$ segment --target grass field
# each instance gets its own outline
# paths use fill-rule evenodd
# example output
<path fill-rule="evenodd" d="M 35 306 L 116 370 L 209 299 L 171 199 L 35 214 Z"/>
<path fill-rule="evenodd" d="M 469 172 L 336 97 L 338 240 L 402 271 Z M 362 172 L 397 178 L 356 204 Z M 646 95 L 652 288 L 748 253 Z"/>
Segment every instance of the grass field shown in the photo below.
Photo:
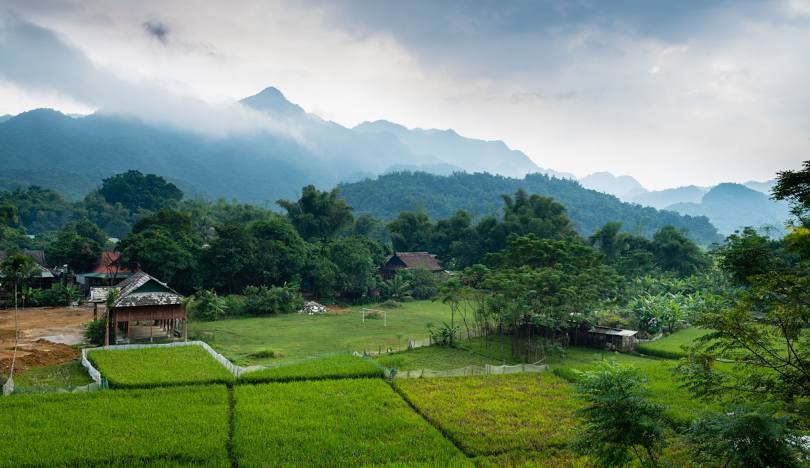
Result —
<path fill-rule="evenodd" d="M 614 360 L 621 364 L 630 365 L 638 368 L 647 379 L 647 387 L 650 391 L 652 399 L 666 406 L 666 413 L 673 419 L 684 422 L 692 419 L 706 409 L 718 409 L 702 401 L 692 397 L 688 391 L 680 386 L 678 376 L 672 373 L 678 361 L 667 359 L 663 359 L 620 353 L 604 351 L 592 348 L 582 348 L 572 347 L 566 349 L 564 357 L 557 356 L 549 361 L 550 368 L 556 373 L 567 379 L 574 381 L 578 378 L 575 370 L 593 370 L 601 360 Z"/>
<path fill-rule="evenodd" d="M 455 378 L 409 379 L 397 380 L 395 385 L 410 402 L 428 419 L 456 441 L 468 454 L 479 456 L 565 448 L 574 435 L 574 412 L 583 405 L 577 398 L 573 386 L 565 380 L 550 373 L 541 373 Z"/>
<path fill-rule="evenodd" d="M 383 378 L 383 370 L 380 365 L 369 359 L 358 357 L 348 354 L 340 354 L 333 356 L 315 359 L 296 364 L 282 366 L 264 370 L 242 374 L 240 380 L 253 383 L 262 382 L 282 382 L 300 380 L 312 380 L 350 378 Z"/>
<path fill-rule="evenodd" d="M 417 414 L 381 379 L 347 379 L 330 381 L 281 383 L 238 386 L 234 388 L 236 404 L 234 451 L 240 466 L 264 466 L 268 463 L 279 466 L 362 466 L 387 464 L 445 466 L 463 466 L 468 463 L 461 452 Z"/>
<path fill-rule="evenodd" d="M 703 328 L 695 327 L 691 327 L 676 332 L 663 338 L 652 342 L 640 344 L 637 348 L 638 352 L 643 354 L 673 359 L 678 359 L 686 356 L 687 353 L 684 347 L 688 348 L 695 340 L 712 332 Z"/>
<path fill-rule="evenodd" d="M 32 367 L 14 376 L 15 386 L 17 391 L 45 391 L 83 386 L 93 382 L 79 360 L 75 360 L 66 363 L 41 367 Z"/>
<path fill-rule="evenodd" d="M 424 369 L 437 370 L 446 370 L 460 368 L 473 365 L 475 366 L 511 364 L 515 363 L 512 359 L 506 360 L 483 356 L 465 349 L 434 346 L 430 346 L 382 356 L 374 359 L 385 367 L 404 371 Z"/>
<path fill-rule="evenodd" d="M 357 307 L 340 314 L 315 315 L 293 314 L 269 317 L 238 318 L 211 322 L 192 322 L 189 326 L 189 335 L 205 341 L 233 362 L 240 365 L 267 364 L 277 362 L 280 358 L 256 357 L 257 353 L 270 350 L 287 358 L 298 358 L 339 351 L 384 350 L 388 347 L 405 348 L 408 339 L 422 339 L 428 336 L 426 323 L 438 324 L 451 318 L 448 306 L 439 302 L 423 301 L 403 303 L 401 308 L 387 309 L 387 319 L 367 319 L 363 324 L 361 307 Z"/>
<path fill-rule="evenodd" d="M 228 383 L 234 380 L 233 375 L 208 354 L 201 346 L 186 346 L 151 348 L 124 350 L 95 350 L 88 353 L 88 358 L 104 377 L 108 379 L 111 388 L 137 388 L 210 383 Z"/>
<path fill-rule="evenodd" d="M 136 466 L 151 464 L 178 466 L 183 465 L 229 466 L 227 449 L 228 429 L 228 396 L 225 386 L 199 386 L 141 390 L 126 390 L 73 394 L 17 395 L 0 399 L 0 466 Z"/>

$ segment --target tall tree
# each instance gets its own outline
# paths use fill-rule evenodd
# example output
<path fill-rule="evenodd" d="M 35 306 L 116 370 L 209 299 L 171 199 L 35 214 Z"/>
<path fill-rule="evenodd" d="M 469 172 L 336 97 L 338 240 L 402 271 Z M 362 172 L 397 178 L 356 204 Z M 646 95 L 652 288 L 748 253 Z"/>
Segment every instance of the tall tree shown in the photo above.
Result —
<path fill-rule="evenodd" d="M 777 182 L 773 189 L 772 194 L 773 198 L 780 200 L 788 200 L 792 206 L 792 212 L 805 227 L 810 227 L 810 219 L 808 216 L 810 213 L 810 160 L 804 161 L 802 169 L 797 171 L 790 171 L 790 170 L 779 172 L 777 176 Z"/>
<path fill-rule="evenodd" d="M 140 210 L 156 211 L 162 208 L 173 206 L 183 198 L 183 192 L 173 184 L 167 181 L 162 177 L 152 174 L 145 175 L 136 170 L 131 170 L 103 180 L 99 193 L 111 204 L 120 203 L 132 212 L 136 212 Z"/>
<path fill-rule="evenodd" d="M 685 234 L 672 226 L 665 226 L 655 233 L 652 241 L 651 248 L 656 264 L 663 270 L 673 272 L 681 276 L 688 276 L 698 272 L 703 269 L 708 268 L 710 261 L 697 244 L 687 238 Z"/>
<path fill-rule="evenodd" d="M 391 234 L 393 246 L 395 251 L 428 251 L 430 248 L 430 238 L 433 227 L 429 219 L 425 214 L 416 212 L 402 212 L 396 220 L 388 224 L 387 228 Z"/>
<path fill-rule="evenodd" d="M 67 264 L 72 271 L 79 273 L 91 271 L 95 266 L 99 259 L 104 246 L 107 242 L 107 235 L 93 223 L 86 218 L 68 225 L 58 234 L 56 238 L 47 248 L 47 258 L 55 265 Z"/>
<path fill-rule="evenodd" d="M 303 238 L 309 241 L 316 240 L 324 240 L 333 238 L 337 232 L 351 224 L 353 220 L 351 209 L 345 202 L 337 197 L 337 190 L 326 192 L 319 191 L 312 185 L 307 185 L 302 191 L 302 195 L 297 201 L 279 200 L 277 204 L 287 210 L 288 217 Z"/>

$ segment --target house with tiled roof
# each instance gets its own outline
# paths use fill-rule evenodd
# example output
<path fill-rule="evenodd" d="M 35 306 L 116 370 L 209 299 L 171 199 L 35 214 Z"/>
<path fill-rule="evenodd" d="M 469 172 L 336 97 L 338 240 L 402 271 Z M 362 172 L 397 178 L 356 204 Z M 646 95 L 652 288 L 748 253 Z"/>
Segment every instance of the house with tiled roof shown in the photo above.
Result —
<path fill-rule="evenodd" d="M 186 312 L 182 296 L 166 284 L 142 271 L 137 271 L 114 287 L 119 293 L 117 298 L 108 314 L 109 327 L 106 342 L 113 343 L 119 338 L 129 342 L 131 324 L 146 323 L 149 330 L 149 337 L 153 338 L 153 328 L 157 326 L 160 333 L 173 338 L 181 330 L 185 331 Z"/>
<path fill-rule="evenodd" d="M 397 271 L 412 269 L 423 269 L 431 272 L 435 274 L 444 274 L 444 270 L 435 255 L 425 252 L 394 252 L 386 261 L 380 272 L 380 276 L 384 279 L 389 279 L 396 275 Z"/>
<path fill-rule="evenodd" d="M 113 286 L 125 279 L 130 277 L 133 273 L 122 265 L 120 257 L 120 253 L 111 251 L 102 251 L 96 264 L 91 271 L 78 273 L 75 280 L 84 287 L 85 294 L 93 287 Z"/>

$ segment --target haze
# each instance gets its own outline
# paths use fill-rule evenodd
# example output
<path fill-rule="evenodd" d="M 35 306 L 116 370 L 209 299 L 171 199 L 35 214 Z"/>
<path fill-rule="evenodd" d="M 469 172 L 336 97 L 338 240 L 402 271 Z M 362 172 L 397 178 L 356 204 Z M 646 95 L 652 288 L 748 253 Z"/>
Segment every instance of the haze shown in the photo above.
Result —
<path fill-rule="evenodd" d="M 452 128 L 469 137 L 500 140 L 527 153 L 539 166 L 583 176 L 601 170 L 632 175 L 649 188 L 769 179 L 779 170 L 798 167 L 810 149 L 810 65 L 810 1 L 526 2 L 483 1 L 458 3 L 425 1 L 397 2 L 242 1 L 237 4 L 193 2 L 11 1 L 0 14 L 0 114 L 14 114 L 39 107 L 52 107 L 67 113 L 87 113 L 99 110 L 127 114 L 162 125 L 186 126 L 211 135 L 269 127 L 272 131 L 295 132 L 232 103 L 271 84 L 308 111 L 350 127 L 366 120 L 385 119 L 420 128 Z"/>

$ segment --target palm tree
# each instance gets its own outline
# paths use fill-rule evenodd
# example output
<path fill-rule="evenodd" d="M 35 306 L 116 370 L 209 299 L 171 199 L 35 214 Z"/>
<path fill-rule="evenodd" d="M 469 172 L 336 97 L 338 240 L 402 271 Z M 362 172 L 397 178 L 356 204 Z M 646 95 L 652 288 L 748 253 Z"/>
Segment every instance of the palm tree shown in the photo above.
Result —
<path fill-rule="evenodd" d="M 411 299 L 413 291 L 410 283 L 397 274 L 393 278 L 385 282 L 386 292 L 390 298 L 399 301 L 403 301 Z"/>
<path fill-rule="evenodd" d="M 11 367 L 11 377 L 13 377 L 14 368 L 19 335 L 18 322 L 18 303 L 17 305 L 18 288 L 27 280 L 34 275 L 37 270 L 36 264 L 32 258 L 26 255 L 20 254 L 9 256 L 9 257 L 0 264 L 0 275 L 7 280 L 13 281 L 14 289 L 14 314 L 15 336 L 15 343 Z"/>

